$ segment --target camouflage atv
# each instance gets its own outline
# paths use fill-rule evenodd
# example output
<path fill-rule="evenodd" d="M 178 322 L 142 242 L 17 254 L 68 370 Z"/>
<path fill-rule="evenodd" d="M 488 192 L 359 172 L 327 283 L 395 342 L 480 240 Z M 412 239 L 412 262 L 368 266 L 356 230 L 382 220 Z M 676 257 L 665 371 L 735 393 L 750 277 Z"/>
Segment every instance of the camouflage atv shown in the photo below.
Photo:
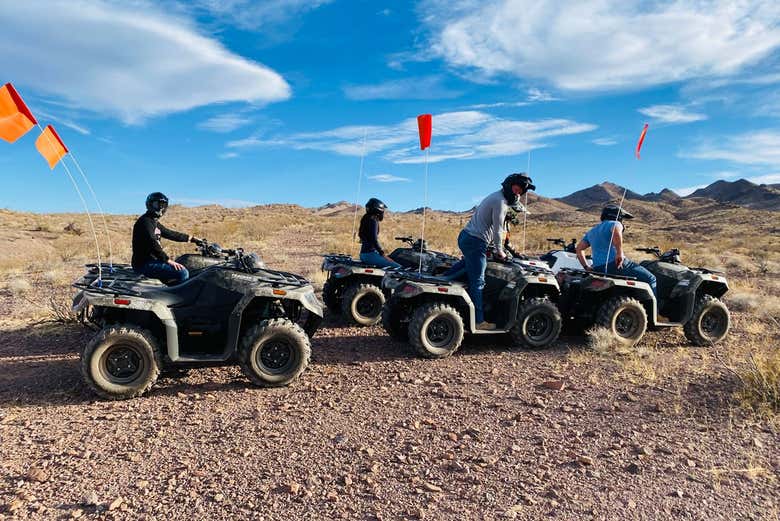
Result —
<path fill-rule="evenodd" d="M 389 269 L 370 265 L 343 254 L 329 254 L 324 256 L 322 269 L 328 273 L 328 278 L 323 288 L 323 299 L 329 311 L 335 314 L 341 314 L 357 325 L 369 326 L 380 322 L 382 308 L 388 295 L 381 287 L 382 279 Z M 409 246 L 396 248 L 389 256 L 404 268 L 418 270 L 421 266 L 422 272 L 436 275 L 444 272 L 458 260 L 456 257 L 427 249 L 426 242 L 419 239 L 415 241 L 412 237 L 394 237 Z"/>
<path fill-rule="evenodd" d="M 102 398 L 122 399 L 140 396 L 151 388 L 164 368 L 181 368 L 237 364 L 253 384 L 266 387 L 284 386 L 296 379 L 308 365 L 310 356 L 310 337 L 316 332 L 324 312 L 310 283 L 299 275 L 267 269 L 257 255 L 244 253 L 241 249 L 223 250 L 217 245 L 204 242 L 199 248 L 199 253 L 183 255 L 176 260 L 190 270 L 191 278 L 182 284 L 170 286 L 138 274 L 126 265 L 102 266 L 103 277 L 99 280 L 97 265 L 88 265 L 86 274 L 73 284 L 79 291 L 73 302 L 73 309 L 83 324 L 98 332 L 85 347 L 81 357 L 81 367 L 86 383 Z"/>

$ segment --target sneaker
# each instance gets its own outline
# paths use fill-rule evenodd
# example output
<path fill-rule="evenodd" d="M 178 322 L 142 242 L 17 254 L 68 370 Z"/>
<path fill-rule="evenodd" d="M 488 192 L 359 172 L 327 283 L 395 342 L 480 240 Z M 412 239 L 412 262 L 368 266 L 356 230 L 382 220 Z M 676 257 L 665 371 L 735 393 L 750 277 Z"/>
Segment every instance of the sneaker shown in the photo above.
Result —
<path fill-rule="evenodd" d="M 479 330 L 492 330 L 496 329 L 496 325 L 493 323 L 491 323 L 484 321 L 477 324 L 476 325 L 476 329 Z"/>

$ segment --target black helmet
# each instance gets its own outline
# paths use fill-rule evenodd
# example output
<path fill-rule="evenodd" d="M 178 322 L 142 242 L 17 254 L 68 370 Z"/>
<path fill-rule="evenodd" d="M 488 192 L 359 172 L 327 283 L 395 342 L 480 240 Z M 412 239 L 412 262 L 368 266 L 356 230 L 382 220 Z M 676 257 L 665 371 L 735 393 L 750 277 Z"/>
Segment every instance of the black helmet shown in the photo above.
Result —
<path fill-rule="evenodd" d="M 519 185 L 522 189 L 521 194 L 525 193 L 529 190 L 534 190 L 537 188 L 532 184 L 532 180 L 526 173 L 513 173 L 506 177 L 506 178 L 502 183 L 502 191 L 505 198 L 510 205 L 516 204 L 518 198 L 518 194 L 514 194 L 512 187 L 514 185 Z"/>
<path fill-rule="evenodd" d="M 379 220 L 383 220 L 384 213 L 387 208 L 386 204 L 380 200 L 376 198 L 370 198 L 365 205 L 366 211 L 369 215 L 375 215 Z"/>
<path fill-rule="evenodd" d="M 165 213 L 168 207 L 169 201 L 166 195 L 160 192 L 155 192 L 148 195 L 146 199 L 146 205 L 147 211 L 151 213 L 158 218 L 162 217 Z"/>
<path fill-rule="evenodd" d="M 601 221 L 606 221 L 606 220 L 622 222 L 625 219 L 633 219 L 634 217 L 632 214 L 621 207 L 612 203 L 610 203 L 603 208 L 601 214 Z"/>

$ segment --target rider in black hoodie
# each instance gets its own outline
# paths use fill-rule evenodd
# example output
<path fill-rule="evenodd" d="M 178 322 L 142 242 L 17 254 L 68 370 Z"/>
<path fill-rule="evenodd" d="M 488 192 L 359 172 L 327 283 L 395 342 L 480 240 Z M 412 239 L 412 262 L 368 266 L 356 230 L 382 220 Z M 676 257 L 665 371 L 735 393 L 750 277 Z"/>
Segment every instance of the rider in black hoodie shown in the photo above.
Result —
<path fill-rule="evenodd" d="M 132 266 L 134 270 L 150 278 L 157 278 L 167 283 L 176 284 L 186 281 L 189 277 L 189 272 L 184 266 L 170 259 L 161 246 L 160 241 L 161 237 L 178 242 L 189 242 L 200 243 L 199 239 L 189 235 L 169 229 L 159 223 L 159 219 L 164 215 L 168 207 L 169 200 L 165 195 L 159 192 L 154 192 L 147 197 L 146 202 L 147 212 L 138 218 L 133 228 L 132 243 Z"/>

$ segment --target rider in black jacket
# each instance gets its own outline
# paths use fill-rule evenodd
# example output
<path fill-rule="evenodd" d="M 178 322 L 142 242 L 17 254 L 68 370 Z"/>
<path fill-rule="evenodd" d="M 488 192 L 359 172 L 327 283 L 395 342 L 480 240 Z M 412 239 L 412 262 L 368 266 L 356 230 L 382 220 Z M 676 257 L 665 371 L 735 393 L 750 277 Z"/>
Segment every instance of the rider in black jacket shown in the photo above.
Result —
<path fill-rule="evenodd" d="M 165 195 L 159 192 L 154 192 L 147 197 L 146 202 L 147 212 L 138 218 L 133 228 L 132 243 L 132 266 L 134 270 L 150 278 L 157 278 L 167 283 L 176 284 L 183 282 L 189 278 L 189 272 L 184 266 L 170 259 L 161 246 L 160 237 L 177 242 L 188 242 L 201 243 L 199 238 L 169 229 L 159 223 L 159 219 L 164 215 L 168 207 L 169 200 Z"/>

